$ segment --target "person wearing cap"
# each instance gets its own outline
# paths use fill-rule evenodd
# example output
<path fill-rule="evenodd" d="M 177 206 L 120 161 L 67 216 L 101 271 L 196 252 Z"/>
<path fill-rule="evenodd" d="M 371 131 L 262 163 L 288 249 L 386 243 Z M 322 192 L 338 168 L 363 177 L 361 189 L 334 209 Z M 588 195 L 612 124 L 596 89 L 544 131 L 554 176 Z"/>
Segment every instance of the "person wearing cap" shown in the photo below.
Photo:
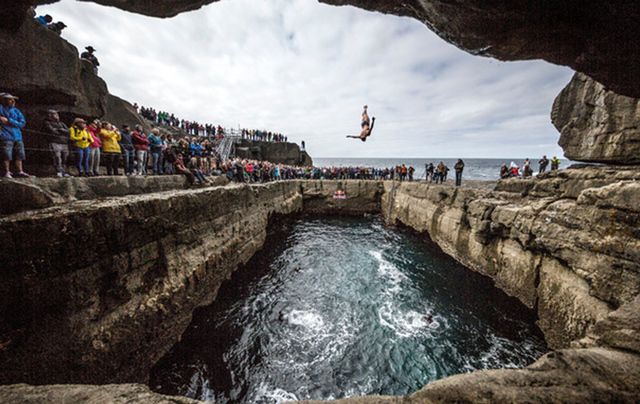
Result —
<path fill-rule="evenodd" d="M 86 128 L 86 122 L 81 118 L 76 118 L 73 123 L 70 129 L 70 140 L 71 140 L 76 152 L 76 166 L 78 170 L 78 176 L 84 176 L 88 177 L 90 175 L 89 164 L 89 147 L 93 142 L 93 138 Z"/>
<path fill-rule="evenodd" d="M 11 160 L 15 160 L 15 165 L 17 169 L 16 177 L 31 177 L 23 169 L 23 162 L 25 159 L 25 153 L 22 135 L 22 130 L 25 126 L 26 122 L 23 114 L 15 105 L 18 98 L 8 93 L 0 93 L 2 100 L 0 107 L 0 149 L 3 155 L 3 160 L 5 172 L 4 178 L 13 178 L 10 169 Z"/>
<path fill-rule="evenodd" d="M 91 62 L 94 68 L 94 73 L 97 74 L 99 65 L 100 65 L 98 60 L 94 53 L 96 50 L 91 46 L 87 46 L 88 47 L 85 47 L 86 51 L 82 53 L 80 57 Z"/>
<path fill-rule="evenodd" d="M 56 110 L 49 110 L 44 123 L 44 128 L 43 132 L 47 135 L 47 140 L 53 157 L 54 165 L 58 177 L 67 177 L 70 175 L 65 172 L 69 152 L 68 144 L 69 140 L 69 129 L 66 124 L 60 121 L 59 115 Z"/>
<path fill-rule="evenodd" d="M 129 126 L 125 124 L 122 127 L 120 144 L 122 152 L 122 156 L 124 160 L 125 175 L 132 175 L 134 168 L 134 158 L 135 150 L 132 135 Z"/>

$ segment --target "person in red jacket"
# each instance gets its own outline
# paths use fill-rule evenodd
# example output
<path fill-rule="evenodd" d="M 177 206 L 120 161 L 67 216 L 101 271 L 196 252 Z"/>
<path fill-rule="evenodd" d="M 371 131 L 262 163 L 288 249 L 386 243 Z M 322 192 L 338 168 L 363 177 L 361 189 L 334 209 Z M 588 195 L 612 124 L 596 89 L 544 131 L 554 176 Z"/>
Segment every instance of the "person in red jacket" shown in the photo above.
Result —
<path fill-rule="evenodd" d="M 136 152 L 137 166 L 137 175 L 147 175 L 146 166 L 148 149 L 149 141 L 141 125 L 136 125 L 135 129 L 132 133 L 132 138 Z"/>

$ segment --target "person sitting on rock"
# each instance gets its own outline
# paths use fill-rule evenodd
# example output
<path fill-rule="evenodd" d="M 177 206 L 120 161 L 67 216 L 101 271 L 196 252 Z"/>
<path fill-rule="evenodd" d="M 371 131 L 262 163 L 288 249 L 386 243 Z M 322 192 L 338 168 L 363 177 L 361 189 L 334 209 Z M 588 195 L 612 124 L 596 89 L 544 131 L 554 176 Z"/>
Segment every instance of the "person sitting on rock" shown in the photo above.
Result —
<path fill-rule="evenodd" d="M 171 155 L 169 158 L 170 162 L 172 160 L 177 174 L 182 174 L 186 176 L 189 183 L 189 185 L 193 185 L 196 178 L 194 174 L 185 166 L 182 153 L 178 153 L 177 155 Z"/>
<path fill-rule="evenodd" d="M 83 52 L 80 57 L 83 59 L 87 60 L 92 63 L 94 72 L 96 75 L 98 72 L 99 62 L 97 58 L 93 53 L 97 50 L 91 46 L 87 46 L 86 48 L 86 52 Z"/>
<path fill-rule="evenodd" d="M 35 20 L 41 25 L 45 27 L 47 27 L 53 20 L 52 16 L 47 14 L 48 15 L 40 16 L 36 17 Z"/>
<path fill-rule="evenodd" d="M 60 36 L 63 30 L 67 27 L 65 23 L 60 21 L 59 22 L 53 23 L 47 25 L 47 28 L 54 32 L 58 35 Z"/>
<path fill-rule="evenodd" d="M 55 169 L 58 177 L 69 177 L 65 169 L 69 153 L 68 142 L 69 144 L 69 129 L 67 125 L 60 120 L 58 112 L 55 110 L 49 110 L 47 117 L 44 122 L 44 132 L 47 136 L 47 141 L 52 154 Z"/>

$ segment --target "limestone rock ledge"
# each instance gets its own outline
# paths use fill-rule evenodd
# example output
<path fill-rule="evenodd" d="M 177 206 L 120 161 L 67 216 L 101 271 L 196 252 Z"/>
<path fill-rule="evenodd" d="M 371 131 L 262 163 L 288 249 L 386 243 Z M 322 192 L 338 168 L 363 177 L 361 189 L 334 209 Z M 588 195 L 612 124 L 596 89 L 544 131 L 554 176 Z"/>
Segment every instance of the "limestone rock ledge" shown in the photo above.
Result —
<path fill-rule="evenodd" d="M 281 182 L 267 185 L 218 187 L 195 190 L 181 190 L 100 200 L 78 201 L 41 210 L 17 214 L 0 219 L 0 323 L 1 334 L 10 336 L 11 344 L 0 352 L 0 383 L 24 382 L 33 383 L 90 383 L 145 382 L 150 368 L 179 338 L 190 322 L 194 308 L 213 302 L 220 285 L 238 265 L 249 260 L 264 243 L 269 218 L 276 214 L 288 214 L 302 209 L 302 197 L 296 182 Z"/>
<path fill-rule="evenodd" d="M 619 306 L 632 300 L 640 291 L 640 207 L 636 206 L 640 198 L 637 168 L 601 169 L 593 166 L 547 174 L 532 181 L 510 180 L 501 182 L 494 191 L 489 190 L 409 183 L 385 183 L 385 191 L 382 197 L 382 211 L 388 223 L 401 223 L 430 236 L 444 251 L 469 267 L 494 279 L 497 286 L 538 312 L 540 326 L 550 345 L 555 348 L 568 347 L 571 341 L 584 336 L 591 325 Z"/>
<path fill-rule="evenodd" d="M 21 384 L 19 385 L 0 386 L 0 401 L 16 404 L 51 403 L 109 403 L 116 404 L 135 403 L 158 404 L 194 404 L 202 402 L 182 397 L 161 395 L 150 391 L 146 385 L 132 384 L 110 385 L 95 386 L 91 385 L 67 385 L 33 386 Z"/>

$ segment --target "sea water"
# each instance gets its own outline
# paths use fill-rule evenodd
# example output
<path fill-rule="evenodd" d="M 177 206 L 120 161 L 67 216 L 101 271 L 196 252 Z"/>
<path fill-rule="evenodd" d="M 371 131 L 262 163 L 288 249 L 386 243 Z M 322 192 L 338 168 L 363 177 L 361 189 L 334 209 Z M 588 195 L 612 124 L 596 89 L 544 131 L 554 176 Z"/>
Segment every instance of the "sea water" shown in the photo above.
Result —
<path fill-rule="evenodd" d="M 377 218 L 298 218 L 283 221 L 271 227 L 265 248 L 223 285 L 214 304 L 195 312 L 193 321 L 183 338 L 153 370 L 150 386 L 158 392 L 220 402 L 277 402 L 300 399 L 330 399 L 369 394 L 400 395 L 414 392 L 429 382 L 454 374 L 483 369 L 526 366 L 546 351 L 546 346 L 540 332 L 534 324 L 533 314 L 517 301 L 495 288 L 490 280 L 461 266 L 425 239 L 410 232 L 388 228 Z"/>

